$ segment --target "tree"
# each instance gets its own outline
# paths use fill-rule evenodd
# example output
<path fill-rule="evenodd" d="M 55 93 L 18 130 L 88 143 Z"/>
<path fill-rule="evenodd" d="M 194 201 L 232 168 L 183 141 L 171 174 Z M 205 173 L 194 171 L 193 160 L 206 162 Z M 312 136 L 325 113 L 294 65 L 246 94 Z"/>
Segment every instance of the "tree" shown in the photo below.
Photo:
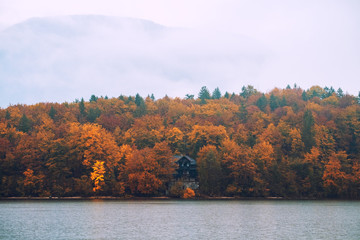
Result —
<path fill-rule="evenodd" d="M 194 99 L 194 95 L 190 94 L 186 94 L 186 98 L 184 99 Z"/>
<path fill-rule="evenodd" d="M 85 104 L 84 103 L 84 99 L 82 98 L 79 104 L 79 110 L 81 115 L 84 116 L 85 116 L 86 112 Z"/>
<path fill-rule="evenodd" d="M 97 102 L 98 98 L 98 96 L 97 98 L 94 94 L 92 95 L 91 96 L 89 100 L 91 102 Z"/>
<path fill-rule="evenodd" d="M 249 85 L 247 87 L 243 86 L 242 88 L 242 92 L 240 93 L 240 97 L 241 96 L 246 99 L 253 95 L 254 95 L 258 92 L 253 86 Z"/>
<path fill-rule="evenodd" d="M 24 113 L 21 118 L 19 123 L 18 130 L 26 133 L 29 132 L 32 126 L 31 120 L 30 120 Z"/>
<path fill-rule="evenodd" d="M 313 116 L 311 111 L 310 110 L 306 110 L 304 114 L 303 120 L 302 135 L 302 140 L 305 146 L 305 151 L 308 152 L 311 150 L 312 146 L 316 145 L 315 144 L 315 135 L 314 126 L 315 124 Z"/>
<path fill-rule="evenodd" d="M 168 145 L 164 142 L 155 145 L 154 148 L 146 148 L 139 150 L 135 150 L 128 156 L 125 167 L 125 171 L 128 175 L 127 182 L 132 194 L 142 196 L 146 196 L 164 194 L 165 192 L 165 186 L 170 182 L 170 178 L 174 171 L 174 162 L 173 155 Z"/>
<path fill-rule="evenodd" d="M 183 194 L 182 198 L 186 199 L 193 198 L 195 197 L 195 193 L 194 190 L 193 190 L 190 188 L 186 188 Z"/>
<path fill-rule="evenodd" d="M 273 111 L 277 108 L 279 107 L 279 98 L 273 94 L 271 94 L 270 97 L 269 103 L 271 111 Z"/>
<path fill-rule="evenodd" d="M 329 195 L 333 197 L 336 196 L 343 195 L 347 193 L 347 189 L 349 186 L 349 181 L 350 177 L 343 169 L 342 162 L 347 162 L 347 155 L 343 150 L 342 152 L 334 153 L 329 157 L 329 161 L 328 162 L 325 166 L 324 175 L 323 173 L 324 186 L 328 192 Z"/>
<path fill-rule="evenodd" d="M 147 110 L 145 102 L 143 98 L 138 94 L 136 94 L 135 101 L 136 106 L 137 106 L 135 111 L 134 114 L 135 117 L 140 117 L 146 114 L 146 110 Z"/>
<path fill-rule="evenodd" d="M 104 183 L 104 175 L 106 171 L 105 172 L 104 162 L 102 161 L 97 160 L 94 164 L 92 168 L 93 168 L 93 170 L 90 177 L 94 182 L 93 192 L 98 192 L 102 190 Z"/>
<path fill-rule="evenodd" d="M 256 105 L 258 106 L 260 110 L 264 112 L 266 109 L 266 107 L 268 103 L 267 99 L 263 93 L 260 98 L 256 101 Z"/>
<path fill-rule="evenodd" d="M 215 89 L 213 92 L 212 97 L 214 99 L 220 99 L 221 97 L 221 93 L 218 87 L 216 88 Z"/>
<path fill-rule="evenodd" d="M 201 101 L 201 103 L 204 103 L 202 104 L 206 103 L 207 98 L 208 99 L 211 99 L 210 93 L 206 86 L 203 86 L 200 91 L 198 97 Z"/>
<path fill-rule="evenodd" d="M 97 106 L 94 110 L 94 108 L 90 108 L 88 112 L 87 117 L 88 121 L 92 123 L 96 121 L 96 120 L 101 114 L 101 112 L 99 108 Z"/>
<path fill-rule="evenodd" d="M 31 196 L 39 196 L 43 189 L 43 184 L 45 176 L 43 174 L 35 175 L 34 176 L 34 172 L 32 169 L 28 169 L 23 173 L 25 177 L 25 178 L 23 182 L 24 190 L 26 195 Z"/>
<path fill-rule="evenodd" d="M 53 106 L 52 105 L 49 112 L 49 117 L 50 115 L 51 119 L 55 120 L 55 116 L 57 113 L 57 112 Z"/>
<path fill-rule="evenodd" d="M 204 147 L 206 145 L 210 145 L 219 146 L 223 140 L 228 138 L 228 136 L 226 130 L 224 126 L 219 126 L 207 125 L 209 126 L 194 125 L 192 131 L 188 134 L 188 138 L 190 143 L 192 147 L 192 153 L 195 157 L 200 148 Z"/>
<path fill-rule="evenodd" d="M 302 92 L 302 99 L 303 101 L 307 101 L 309 99 L 307 94 L 305 90 Z"/>
<path fill-rule="evenodd" d="M 221 150 L 221 154 L 222 168 L 224 175 L 224 184 L 226 187 L 225 193 L 231 196 L 257 196 L 261 195 L 260 191 L 260 187 L 261 183 L 260 176 L 257 170 L 257 167 L 251 157 L 251 149 L 247 146 L 243 144 L 239 145 L 231 140 L 226 140 L 222 142 Z"/>
<path fill-rule="evenodd" d="M 219 195 L 221 191 L 221 184 L 222 176 L 221 167 L 219 159 L 218 152 L 215 146 L 211 145 L 204 146 L 199 152 L 197 159 L 198 168 L 199 184 L 201 193 L 208 195 L 213 196 Z"/>
<path fill-rule="evenodd" d="M 344 95 L 343 90 L 340 88 L 338 88 L 337 92 L 337 96 L 340 98 L 342 98 Z"/>

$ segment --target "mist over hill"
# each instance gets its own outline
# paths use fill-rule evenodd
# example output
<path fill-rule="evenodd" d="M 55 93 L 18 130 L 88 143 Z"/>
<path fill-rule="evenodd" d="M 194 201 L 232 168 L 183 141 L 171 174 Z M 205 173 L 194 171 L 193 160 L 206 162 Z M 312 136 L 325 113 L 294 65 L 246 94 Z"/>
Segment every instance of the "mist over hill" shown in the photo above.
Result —
<path fill-rule="evenodd" d="M 167 27 L 145 20 L 94 15 L 77 15 L 42 18 L 33 18 L 8 28 L 0 32 L 0 59 L 1 107 L 19 103 L 31 104 L 37 102 L 72 101 L 76 98 L 87 97 L 92 94 L 113 96 L 141 94 L 145 95 L 153 93 L 159 98 L 166 94 L 181 97 L 188 93 L 195 94 L 201 86 L 206 85 L 211 89 L 218 86 L 222 89 L 240 89 L 244 85 L 254 82 L 266 61 L 267 50 L 249 37 L 228 34 Z"/>

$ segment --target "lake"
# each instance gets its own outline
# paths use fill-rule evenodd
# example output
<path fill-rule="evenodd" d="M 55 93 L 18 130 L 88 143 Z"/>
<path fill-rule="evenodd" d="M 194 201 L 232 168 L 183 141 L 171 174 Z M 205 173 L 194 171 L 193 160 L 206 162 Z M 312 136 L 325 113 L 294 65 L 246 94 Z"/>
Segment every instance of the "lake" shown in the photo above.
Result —
<path fill-rule="evenodd" d="M 83 201 L 56 200 L 52 201 L 0 201 L 0 239 L 360 239 L 360 201 L 318 201 L 252 200 L 228 201 L 184 201 L 178 200 L 158 201 L 154 200 L 138 201 L 113 201 L 101 200 Z"/>

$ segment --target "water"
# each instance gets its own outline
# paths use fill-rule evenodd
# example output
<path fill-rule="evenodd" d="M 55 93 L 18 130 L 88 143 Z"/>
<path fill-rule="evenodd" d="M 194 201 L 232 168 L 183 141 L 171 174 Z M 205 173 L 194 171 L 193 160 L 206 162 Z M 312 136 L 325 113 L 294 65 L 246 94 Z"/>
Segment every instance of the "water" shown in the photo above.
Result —
<path fill-rule="evenodd" d="M 159 239 L 360 239 L 360 201 L 354 201 L 214 201 L 177 201 L 172 201 L 0 201 L 0 239 Z"/>

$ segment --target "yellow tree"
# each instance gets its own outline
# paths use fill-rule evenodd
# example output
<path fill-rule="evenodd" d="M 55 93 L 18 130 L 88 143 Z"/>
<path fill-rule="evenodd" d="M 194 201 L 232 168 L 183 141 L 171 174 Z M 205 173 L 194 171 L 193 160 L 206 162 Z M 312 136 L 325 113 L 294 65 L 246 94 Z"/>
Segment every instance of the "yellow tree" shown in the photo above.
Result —
<path fill-rule="evenodd" d="M 196 155 L 200 148 L 201 148 L 206 145 L 210 145 L 219 146 L 223 140 L 227 139 L 228 137 L 225 127 L 220 125 L 221 126 L 208 125 L 204 126 L 198 125 L 194 125 L 192 131 L 188 134 L 188 138 L 191 145 L 193 155 Z"/>
<path fill-rule="evenodd" d="M 90 176 L 91 179 L 94 183 L 93 191 L 96 192 L 97 192 L 101 191 L 104 184 L 104 175 L 106 171 L 105 170 L 104 163 L 103 161 L 99 161 L 97 160 L 94 164 L 92 168 L 93 170 Z"/>
<path fill-rule="evenodd" d="M 184 140 L 184 135 L 182 131 L 178 128 L 176 127 L 174 127 L 165 133 L 167 142 L 171 147 L 175 154 L 180 154 L 183 150 Z"/>
<path fill-rule="evenodd" d="M 104 173 L 105 182 L 111 184 L 111 185 L 116 184 L 116 179 L 114 171 L 118 163 L 121 158 L 119 149 L 113 136 L 100 126 L 96 124 L 87 124 L 81 125 L 77 123 L 70 123 L 68 132 L 65 138 L 68 150 L 67 155 L 72 160 L 74 168 L 73 173 L 75 179 L 85 178 L 89 176 L 96 161 L 102 161 L 105 168 L 105 175 Z M 105 191 L 110 190 L 112 186 L 105 184 L 103 190 Z"/>
<path fill-rule="evenodd" d="M 303 155 L 305 147 L 303 142 L 302 141 L 301 136 L 301 132 L 298 128 L 294 128 L 290 130 L 289 135 L 289 136 L 291 140 L 291 150 L 290 154 L 293 156 L 297 157 L 301 157 Z"/>

